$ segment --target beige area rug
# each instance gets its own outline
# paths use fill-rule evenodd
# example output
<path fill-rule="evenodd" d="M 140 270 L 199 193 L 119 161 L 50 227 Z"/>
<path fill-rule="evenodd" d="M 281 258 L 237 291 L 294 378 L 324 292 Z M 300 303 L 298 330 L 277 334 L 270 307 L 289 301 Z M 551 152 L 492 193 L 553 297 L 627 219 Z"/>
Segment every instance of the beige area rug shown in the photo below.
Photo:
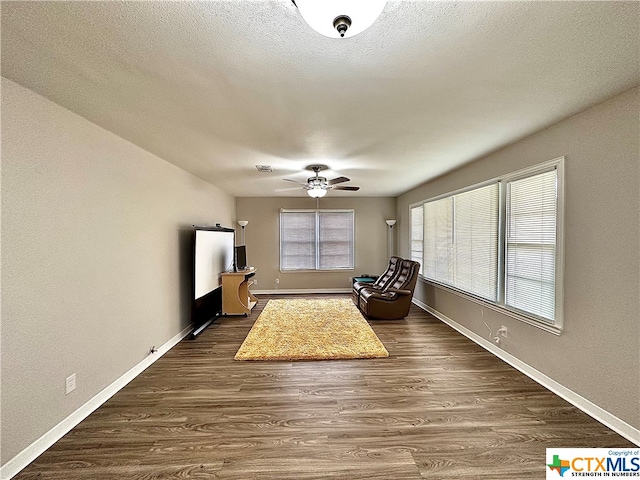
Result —
<path fill-rule="evenodd" d="M 388 352 L 357 308 L 350 299 L 275 299 L 269 301 L 261 313 L 235 356 L 235 360 L 306 360 L 351 359 L 388 357 Z"/>

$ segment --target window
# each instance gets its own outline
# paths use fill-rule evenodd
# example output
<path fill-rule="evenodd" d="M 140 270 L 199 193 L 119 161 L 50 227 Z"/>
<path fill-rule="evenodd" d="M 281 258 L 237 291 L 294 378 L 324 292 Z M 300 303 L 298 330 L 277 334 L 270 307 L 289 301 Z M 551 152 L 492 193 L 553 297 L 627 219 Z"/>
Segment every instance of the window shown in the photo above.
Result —
<path fill-rule="evenodd" d="M 484 304 L 555 333 L 562 330 L 562 255 L 563 251 L 562 226 L 563 174 L 564 157 L 460 191 L 442 196 L 411 207 L 411 256 L 423 264 L 422 274 L 425 279 L 443 285 Z"/>
<path fill-rule="evenodd" d="M 428 278 L 489 300 L 497 301 L 498 214 L 498 183 L 486 186 L 436 200 L 424 204 L 424 276 Z"/>
<path fill-rule="evenodd" d="M 280 210 L 280 269 L 284 271 L 307 270 L 338 270 L 354 268 L 354 210 Z"/>
<path fill-rule="evenodd" d="M 505 303 L 509 306 L 534 314 L 553 322 L 555 314 L 556 244 L 557 194 L 557 172 L 554 170 L 507 183 L 506 213 Z"/>
<path fill-rule="evenodd" d="M 411 239 L 410 252 L 411 260 L 416 261 L 420 263 L 420 268 L 419 273 L 423 273 L 423 252 L 424 248 L 423 243 L 424 237 L 423 218 L 424 218 L 422 205 L 419 207 L 415 207 L 411 209 Z"/>

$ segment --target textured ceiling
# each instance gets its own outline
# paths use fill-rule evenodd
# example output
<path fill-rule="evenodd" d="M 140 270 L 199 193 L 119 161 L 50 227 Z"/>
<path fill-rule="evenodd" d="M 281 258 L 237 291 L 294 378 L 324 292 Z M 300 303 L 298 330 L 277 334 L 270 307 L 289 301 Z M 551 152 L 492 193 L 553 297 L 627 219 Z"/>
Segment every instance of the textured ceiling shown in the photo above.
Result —
<path fill-rule="evenodd" d="M 329 195 L 385 196 L 398 194 L 634 86 L 640 84 L 640 2 L 452 2 L 390 1 L 372 28 L 349 39 L 327 39 L 309 28 L 289 0 L 269 1 L 143 2 L 2 2 L 2 75 L 35 91 L 99 125 L 236 196 L 305 195 L 281 178 L 305 179 L 311 175 L 302 168 L 316 162 L 331 166 L 326 176 L 346 175 L 362 189 L 356 193 L 333 191 Z M 272 165 L 273 173 L 258 173 L 256 164 Z"/>

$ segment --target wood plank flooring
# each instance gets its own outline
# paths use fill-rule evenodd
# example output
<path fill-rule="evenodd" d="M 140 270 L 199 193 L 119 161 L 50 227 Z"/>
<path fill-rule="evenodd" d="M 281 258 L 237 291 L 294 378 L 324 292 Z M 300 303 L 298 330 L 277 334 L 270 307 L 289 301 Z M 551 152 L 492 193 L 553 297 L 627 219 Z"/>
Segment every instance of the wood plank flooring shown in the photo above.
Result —
<path fill-rule="evenodd" d="M 383 359 L 310 362 L 236 362 L 232 358 L 269 298 L 291 298 L 286 296 L 263 296 L 249 318 L 220 318 L 195 341 L 185 340 L 176 346 L 14 478 L 21 480 L 34 479 L 251 479 L 303 480 L 308 479 L 501 479 L 520 480 L 545 478 L 545 447 L 628 447 L 632 444 L 415 306 L 404 320 L 369 322 L 391 355 Z"/>

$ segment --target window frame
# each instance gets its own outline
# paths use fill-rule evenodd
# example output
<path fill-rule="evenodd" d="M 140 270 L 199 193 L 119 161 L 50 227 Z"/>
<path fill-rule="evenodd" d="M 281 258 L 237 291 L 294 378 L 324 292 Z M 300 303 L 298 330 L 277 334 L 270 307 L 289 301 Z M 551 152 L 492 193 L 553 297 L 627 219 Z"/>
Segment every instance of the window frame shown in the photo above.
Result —
<path fill-rule="evenodd" d="M 422 269 L 419 277 L 422 282 L 433 285 L 460 296 L 486 307 L 551 333 L 558 335 L 564 330 L 564 231 L 565 226 L 564 215 L 565 177 L 564 171 L 565 157 L 561 156 L 551 160 L 450 192 L 438 195 L 409 205 L 409 231 L 411 236 L 413 227 L 411 220 L 414 209 L 423 207 L 424 204 L 470 191 L 495 183 L 499 185 L 498 244 L 497 275 L 498 283 L 497 301 L 493 301 L 485 299 L 463 290 L 425 277 Z M 543 318 L 531 313 L 506 305 L 505 291 L 506 261 L 506 196 L 508 183 L 548 172 L 555 170 L 557 177 L 556 220 L 555 269 L 555 304 L 553 321 Z M 425 250 L 423 246 L 423 256 Z"/>
<path fill-rule="evenodd" d="M 279 270 L 283 273 L 339 272 L 350 271 L 354 271 L 356 262 L 355 255 L 355 209 L 288 209 L 282 208 L 279 212 Z M 314 245 L 315 261 L 316 268 L 302 268 L 298 269 L 292 268 L 283 268 L 282 256 L 283 254 L 283 228 L 282 215 L 288 213 L 315 213 Z M 321 213 L 350 213 L 352 222 L 351 229 L 351 238 L 350 251 L 349 255 L 353 265 L 344 267 L 324 269 L 320 268 L 321 262 L 320 260 L 321 256 L 320 252 L 321 248 L 320 217 Z"/>

